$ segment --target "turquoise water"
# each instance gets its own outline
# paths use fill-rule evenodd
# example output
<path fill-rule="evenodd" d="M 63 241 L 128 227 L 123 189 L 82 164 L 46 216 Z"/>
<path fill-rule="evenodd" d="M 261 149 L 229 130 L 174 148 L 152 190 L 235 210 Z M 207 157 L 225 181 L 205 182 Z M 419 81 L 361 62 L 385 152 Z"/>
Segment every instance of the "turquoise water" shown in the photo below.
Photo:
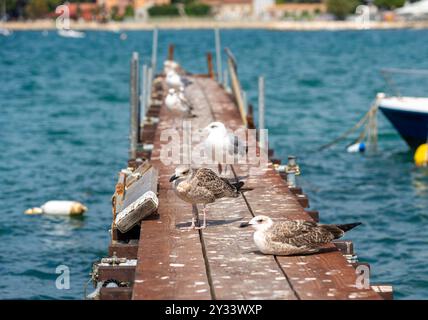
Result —
<path fill-rule="evenodd" d="M 11 38 L 0 37 L 0 203 L 2 210 L 0 217 L 0 298 L 51 299 L 79 299 L 83 297 L 83 284 L 88 280 L 91 262 L 105 255 L 109 240 L 108 230 L 111 222 L 110 199 L 118 171 L 126 164 L 128 141 L 128 91 L 129 58 L 133 50 L 139 51 L 145 61 L 150 58 L 151 32 L 129 32 L 127 41 L 120 41 L 118 34 L 90 31 L 85 39 L 64 39 L 51 32 L 46 38 L 39 32 L 16 32 Z M 411 153 L 384 117 L 380 116 L 380 148 L 377 154 L 370 156 L 344 153 L 343 145 L 321 152 L 317 148 L 354 124 L 367 110 L 377 91 L 386 91 L 385 85 L 377 70 L 382 67 L 428 68 L 428 32 L 422 30 L 323 32 L 297 32 L 222 31 L 222 44 L 231 48 L 239 63 L 239 74 L 250 101 L 257 105 L 257 76 L 266 75 L 266 120 L 272 146 L 283 161 L 290 154 L 298 155 L 302 171 L 300 182 L 305 192 L 309 195 L 312 207 L 319 210 L 322 222 L 362 221 L 364 225 L 354 230 L 349 236 L 354 242 L 359 259 L 372 265 L 372 283 L 393 284 L 397 299 L 426 298 L 428 287 L 427 263 L 428 257 L 428 171 L 414 168 Z M 164 60 L 169 42 L 176 44 L 176 59 L 192 72 L 206 72 L 205 53 L 213 50 L 214 39 L 212 31 L 161 31 L 159 41 L 159 61 Z M 50 199 L 76 199 L 91 208 L 84 219 L 55 218 L 23 215 L 25 208 L 39 205 Z M 396 80 L 405 94 L 426 95 L 427 78 L 411 80 L 400 77 Z M 70 290 L 58 290 L 55 286 L 55 267 L 66 264 L 70 269 L 71 285 Z"/>

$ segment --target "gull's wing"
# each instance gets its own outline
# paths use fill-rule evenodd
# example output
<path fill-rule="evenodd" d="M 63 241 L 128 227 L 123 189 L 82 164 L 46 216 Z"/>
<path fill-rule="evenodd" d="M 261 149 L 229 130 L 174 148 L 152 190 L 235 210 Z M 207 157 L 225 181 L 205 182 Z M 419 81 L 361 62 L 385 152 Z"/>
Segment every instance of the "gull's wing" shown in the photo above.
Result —
<path fill-rule="evenodd" d="M 280 222 L 273 225 L 272 229 L 268 231 L 270 231 L 271 237 L 271 241 L 275 241 L 289 244 L 294 246 L 299 247 L 305 246 L 310 247 L 317 244 L 327 243 L 332 241 L 335 237 L 333 233 L 323 226 L 313 222 L 301 220 L 296 220 L 294 221 Z"/>
<path fill-rule="evenodd" d="M 215 172 L 210 169 L 206 168 L 199 168 L 196 172 L 190 182 L 192 186 L 206 188 L 210 192 L 217 198 L 220 198 L 226 196 L 235 196 L 237 193 L 234 187 L 226 180 L 218 176 Z"/>

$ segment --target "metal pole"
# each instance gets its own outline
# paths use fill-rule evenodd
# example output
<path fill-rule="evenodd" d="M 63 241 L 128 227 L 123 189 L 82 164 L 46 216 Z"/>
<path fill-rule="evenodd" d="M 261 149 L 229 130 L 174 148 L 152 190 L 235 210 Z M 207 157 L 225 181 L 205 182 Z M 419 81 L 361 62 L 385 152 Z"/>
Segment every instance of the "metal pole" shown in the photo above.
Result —
<path fill-rule="evenodd" d="M 228 85 L 229 87 L 228 80 L 228 70 L 226 69 L 224 69 L 223 74 L 223 85 L 224 89 L 228 90 Z"/>
<path fill-rule="evenodd" d="M 174 45 L 172 44 L 170 44 L 168 50 L 168 60 L 173 61 L 174 59 Z"/>
<path fill-rule="evenodd" d="M 288 156 L 288 162 L 286 167 L 287 179 L 287 185 L 290 187 L 296 187 L 296 173 L 298 172 L 297 168 L 296 157 L 294 156 Z"/>
<path fill-rule="evenodd" d="M 216 28 L 215 31 L 215 40 L 216 54 L 217 74 L 217 79 L 218 83 L 222 83 L 222 66 L 221 47 L 220 32 L 218 28 Z"/>
<path fill-rule="evenodd" d="M 157 63 L 157 56 L 158 38 L 158 30 L 156 27 L 153 31 L 153 36 L 152 53 L 151 66 L 153 70 L 154 73 L 156 73 Z"/>
<path fill-rule="evenodd" d="M 209 51 L 207 54 L 207 60 L 208 74 L 209 78 L 214 79 L 214 74 L 212 60 L 212 55 Z"/>
<path fill-rule="evenodd" d="M 247 114 L 248 108 L 248 104 L 246 91 L 244 90 L 242 90 L 243 105 L 244 105 L 245 114 Z"/>
<path fill-rule="evenodd" d="M 146 106 L 150 107 L 151 101 L 151 91 L 152 83 L 153 73 L 153 69 L 150 67 L 149 67 L 147 72 L 147 76 L 148 82 L 147 80 L 146 95 Z"/>
<path fill-rule="evenodd" d="M 134 159 L 136 158 L 139 133 L 139 82 L 139 57 L 137 52 L 133 52 L 131 61 L 130 80 L 130 159 Z"/>
<path fill-rule="evenodd" d="M 142 86 L 141 84 L 142 91 L 141 89 L 142 92 L 140 96 L 140 104 L 141 106 L 140 123 L 142 127 L 144 124 L 145 113 L 146 107 L 146 100 L 147 102 L 146 94 L 147 96 L 146 90 L 147 92 L 146 88 L 148 79 L 147 78 L 147 72 L 148 68 L 147 65 L 143 65 L 142 70 Z"/>
<path fill-rule="evenodd" d="M 259 94 L 258 100 L 259 122 L 259 138 L 260 136 L 259 143 L 261 148 L 263 149 L 266 147 L 265 144 L 265 138 L 264 134 L 265 124 L 265 101 L 264 96 L 265 92 L 264 77 L 260 75 L 258 82 L 258 90 L 259 88 L 258 96 Z"/>

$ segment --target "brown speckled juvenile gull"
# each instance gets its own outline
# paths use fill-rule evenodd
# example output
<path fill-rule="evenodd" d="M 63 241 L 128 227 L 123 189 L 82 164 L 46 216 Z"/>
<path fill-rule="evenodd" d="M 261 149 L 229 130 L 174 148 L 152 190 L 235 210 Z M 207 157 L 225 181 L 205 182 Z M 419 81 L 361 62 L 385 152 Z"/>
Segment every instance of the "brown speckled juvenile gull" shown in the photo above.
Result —
<path fill-rule="evenodd" d="M 360 222 L 347 224 L 335 225 L 320 224 L 313 222 L 301 220 L 275 222 L 267 216 L 260 215 L 253 218 L 248 223 L 242 223 L 241 227 L 251 226 L 256 230 L 253 237 L 255 243 L 259 250 L 264 254 L 283 255 L 289 255 L 315 253 L 319 250 L 321 245 L 328 243 L 335 239 L 341 238 L 346 232 L 361 224 Z"/>
<path fill-rule="evenodd" d="M 170 178 L 170 182 L 174 182 L 174 190 L 180 199 L 192 204 L 203 204 L 203 216 L 204 216 L 202 229 L 206 227 L 206 204 L 215 202 L 218 199 L 225 197 L 231 197 L 235 198 L 239 196 L 239 192 L 244 184 L 243 182 L 231 183 L 226 179 L 220 177 L 212 170 L 208 168 L 201 168 L 194 170 L 187 166 L 180 166 L 175 169 L 175 174 Z M 191 228 L 195 229 L 195 220 L 193 217 Z"/>

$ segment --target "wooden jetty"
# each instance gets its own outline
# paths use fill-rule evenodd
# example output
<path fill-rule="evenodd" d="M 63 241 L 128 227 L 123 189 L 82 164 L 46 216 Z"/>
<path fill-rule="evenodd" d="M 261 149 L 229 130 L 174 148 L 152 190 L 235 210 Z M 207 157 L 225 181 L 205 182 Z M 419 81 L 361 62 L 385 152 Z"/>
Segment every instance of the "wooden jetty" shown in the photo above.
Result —
<path fill-rule="evenodd" d="M 251 176 L 239 166 L 233 164 L 230 177 L 248 176 L 244 184 L 254 190 L 240 194 L 240 198 L 222 199 L 208 206 L 208 229 L 186 231 L 180 228 L 189 223 L 192 216 L 192 206 L 178 199 L 174 193 L 169 178 L 174 173 L 175 165 L 161 162 L 162 132 L 174 126 L 176 119 L 166 108 L 163 103 L 167 88 L 163 74 L 155 76 L 150 91 L 149 104 L 142 125 L 131 130 L 131 151 L 127 169 L 120 173 L 113 199 L 113 219 L 108 258 L 95 265 L 92 275 L 94 283 L 111 283 L 115 285 L 103 285 L 99 291 L 99 299 L 282 299 L 293 300 L 316 299 L 392 299 L 392 287 L 383 285 L 372 285 L 358 288 L 358 267 L 366 264 L 357 262 L 352 242 L 348 240 L 335 242 L 326 246 L 322 253 L 291 257 L 264 255 L 258 252 L 252 240 L 252 231 L 240 229 L 239 223 L 259 214 L 265 214 L 275 219 L 300 219 L 319 221 L 318 212 L 309 209 L 309 200 L 299 187 L 287 185 L 287 174 L 281 169 L 280 160 L 274 158 L 273 150 L 269 151 L 269 165 L 260 176 Z M 213 121 L 220 121 L 233 130 L 243 127 L 254 128 L 254 124 L 251 107 L 247 109 L 242 98 L 235 62 L 230 54 L 228 60 L 231 89 L 216 81 L 211 58 L 208 54 L 208 72 L 204 75 L 185 75 L 192 82 L 186 89 L 186 96 L 194 107 L 193 113 L 197 116 L 191 120 L 193 131 L 202 128 Z M 126 206 L 126 200 L 131 197 L 137 198 L 140 190 L 151 190 L 157 195 L 158 205 L 157 210 L 128 231 L 122 233 L 115 224 L 117 213 Z M 135 118 L 139 114 L 136 82 L 134 78 L 131 103 L 133 107 L 131 126 L 136 126 Z"/>

